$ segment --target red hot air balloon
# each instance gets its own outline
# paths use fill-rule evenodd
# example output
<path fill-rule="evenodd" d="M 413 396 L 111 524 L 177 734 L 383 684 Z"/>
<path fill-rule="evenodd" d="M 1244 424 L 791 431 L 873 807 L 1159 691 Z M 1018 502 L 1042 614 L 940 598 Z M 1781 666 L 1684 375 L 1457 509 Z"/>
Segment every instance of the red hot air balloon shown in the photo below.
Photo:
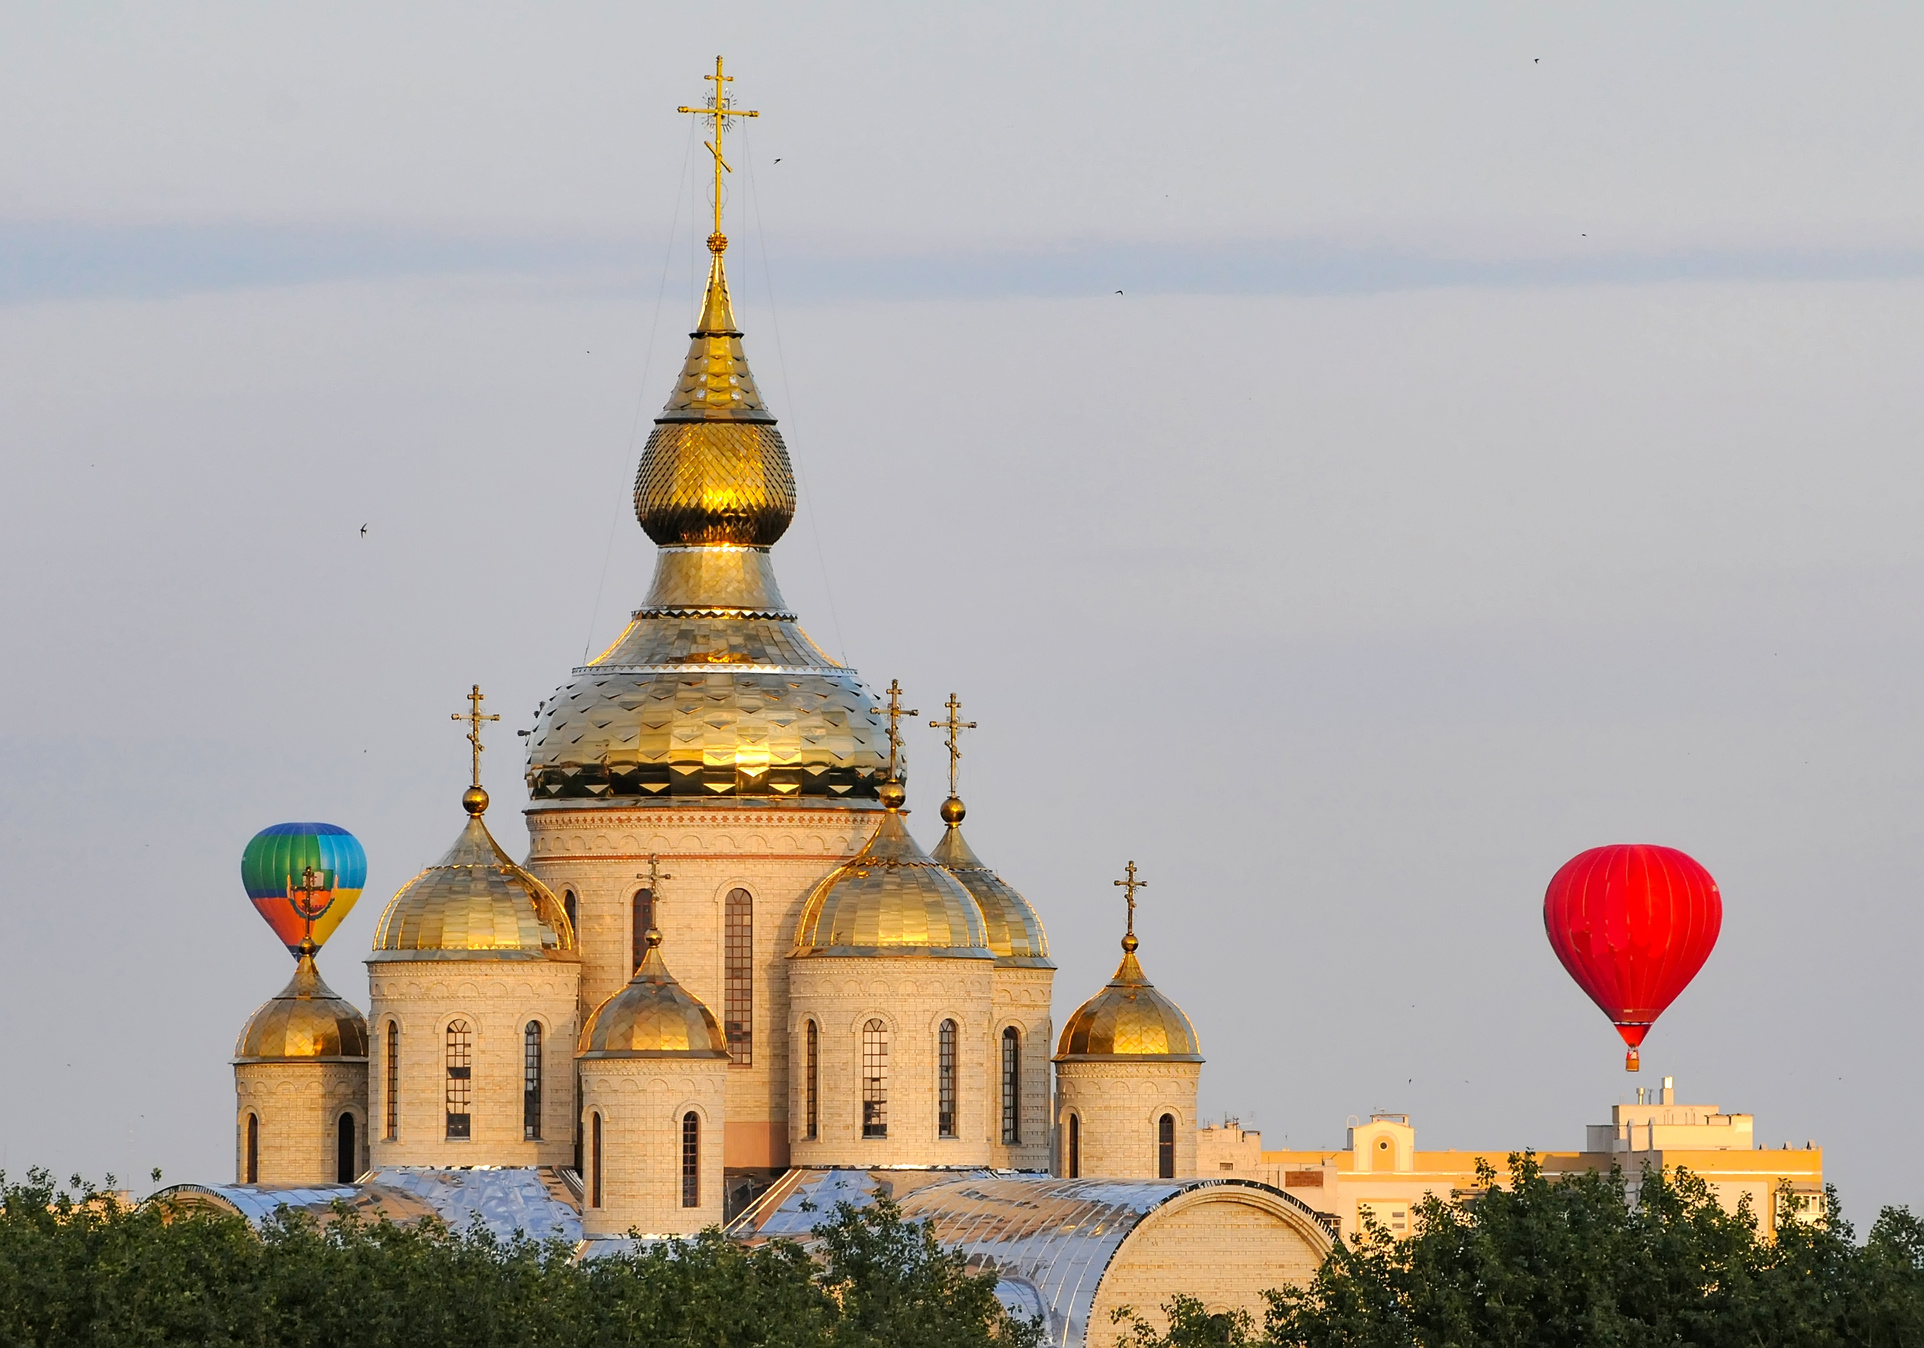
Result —
<path fill-rule="evenodd" d="M 1681 851 L 1661 846 L 1621 844 L 1586 850 L 1562 866 L 1549 883 L 1544 902 L 1544 920 L 1548 939 L 1567 972 L 1609 1017 L 1628 1046 L 1625 1070 L 1639 1070 L 1638 1048 L 1652 1023 L 1695 977 L 1713 949 L 1721 929 L 1722 901 L 1716 882 L 1700 864 Z"/>

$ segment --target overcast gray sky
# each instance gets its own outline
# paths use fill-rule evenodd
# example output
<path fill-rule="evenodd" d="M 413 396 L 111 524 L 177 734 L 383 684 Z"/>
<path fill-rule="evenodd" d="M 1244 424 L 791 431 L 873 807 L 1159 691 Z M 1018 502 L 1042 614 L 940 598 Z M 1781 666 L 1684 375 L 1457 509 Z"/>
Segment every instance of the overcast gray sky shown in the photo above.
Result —
<path fill-rule="evenodd" d="M 1122 862 L 1144 868 L 1143 962 L 1202 1032 L 1205 1109 L 1238 1113 L 1274 1146 L 1340 1146 L 1346 1116 L 1407 1110 L 1424 1146 L 1572 1148 L 1638 1080 L 1755 1115 L 1770 1145 L 1818 1139 L 1853 1216 L 1924 1198 L 1924 1174 L 1887 1140 L 1919 1111 L 1920 624 L 1924 193 L 1916 6 L 418 6 L 13 5 L 0 12 L 0 701 L 0 1165 L 217 1180 L 232 1173 L 231 1040 L 287 964 L 238 886 L 239 849 L 267 822 L 325 817 L 366 841 L 370 887 L 321 962 L 335 988 L 365 1002 L 362 956 L 383 901 L 454 835 L 467 752 L 448 715 L 476 680 L 507 717 L 487 765 L 503 844 L 521 849 L 516 727 L 643 595 L 651 550 L 627 510 L 635 451 L 684 345 L 706 208 L 687 117 L 719 49 L 758 119 L 734 159 L 729 254 L 751 359 L 803 472 L 804 510 L 775 555 L 787 592 L 825 647 L 930 710 L 953 688 L 979 722 L 964 764 L 972 841 L 1049 923 L 1062 1017 L 1114 967 Z M 1720 948 L 1650 1038 L 1641 1079 L 1543 940 L 1542 887 L 1570 854 L 1612 840 L 1681 846 L 1718 876 L 1727 905 Z M 934 841 L 938 740 L 913 739 L 912 827 Z"/>

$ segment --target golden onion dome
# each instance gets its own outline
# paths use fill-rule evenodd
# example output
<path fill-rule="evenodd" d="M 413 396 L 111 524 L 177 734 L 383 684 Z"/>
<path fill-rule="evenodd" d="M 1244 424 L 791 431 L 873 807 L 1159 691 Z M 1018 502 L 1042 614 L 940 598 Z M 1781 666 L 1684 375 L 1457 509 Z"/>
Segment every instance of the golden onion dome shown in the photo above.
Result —
<path fill-rule="evenodd" d="M 982 913 L 972 894 L 950 872 L 922 851 L 907 831 L 899 808 L 885 809 L 879 827 L 862 851 L 818 882 L 805 901 L 791 952 L 792 956 L 928 956 L 994 959 Z"/>
<path fill-rule="evenodd" d="M 1048 955 L 1046 934 L 1038 914 L 1027 899 L 978 859 L 962 836 L 960 825 L 964 812 L 960 799 L 951 795 L 941 809 L 947 827 L 944 835 L 929 855 L 958 879 L 976 901 L 983 915 L 988 944 L 996 956 L 998 966 L 1055 968 Z"/>
<path fill-rule="evenodd" d="M 650 594 L 614 643 L 540 706 L 528 747 L 527 785 L 533 800 L 741 798 L 872 800 L 884 774 L 888 747 L 873 695 L 854 672 L 831 659 L 803 632 L 779 591 L 768 550 L 792 520 L 796 494 L 787 452 L 749 372 L 718 252 L 711 267 L 707 296 L 683 373 L 641 457 L 635 488 L 636 517 L 660 549 Z"/>
<path fill-rule="evenodd" d="M 1132 931 L 1123 940 L 1124 957 L 1115 975 L 1099 993 L 1076 1010 L 1063 1027 L 1055 1060 L 1159 1059 L 1202 1063 L 1198 1036 L 1190 1020 L 1178 1005 L 1155 989 L 1146 978 L 1136 956 L 1137 940 Z"/>
<path fill-rule="evenodd" d="M 311 951 L 300 954 L 295 974 L 285 989 L 260 1007 L 249 1020 L 237 1042 L 234 1055 L 237 1062 L 282 1061 L 365 1061 L 368 1055 L 368 1023 L 357 1008 L 333 992 L 321 979 Z"/>
<path fill-rule="evenodd" d="M 674 980 L 660 954 L 661 932 L 652 929 L 646 933 L 647 951 L 632 980 L 592 1012 L 580 1036 L 580 1056 L 587 1058 L 727 1058 L 727 1039 L 712 1012 Z"/>
<path fill-rule="evenodd" d="M 462 799 L 470 818 L 446 855 L 405 884 L 387 905 L 378 924 L 371 960 L 511 959 L 577 959 L 574 931 L 560 902 L 542 882 L 511 860 L 497 844 L 482 821 L 487 802 L 486 792 L 472 786 Z"/>

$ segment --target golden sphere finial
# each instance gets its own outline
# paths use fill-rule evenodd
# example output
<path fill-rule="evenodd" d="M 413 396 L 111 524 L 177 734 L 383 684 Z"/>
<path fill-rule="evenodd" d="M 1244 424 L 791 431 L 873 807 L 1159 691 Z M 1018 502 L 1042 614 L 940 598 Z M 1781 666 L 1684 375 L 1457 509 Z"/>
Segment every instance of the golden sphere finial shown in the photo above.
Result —
<path fill-rule="evenodd" d="M 464 791 L 461 799 L 463 807 L 471 816 L 479 816 L 486 812 L 489 802 L 489 796 L 485 789 L 478 785 L 473 785 Z"/>
<path fill-rule="evenodd" d="M 906 797 L 905 789 L 900 782 L 890 778 L 881 783 L 877 788 L 877 800 L 889 811 L 899 810 Z"/>
<path fill-rule="evenodd" d="M 943 803 L 940 808 L 940 816 L 944 823 L 952 827 L 958 826 L 966 816 L 966 808 L 959 796 L 951 795 Z"/>
<path fill-rule="evenodd" d="M 707 238 L 707 245 L 710 251 L 718 256 L 725 252 L 728 245 L 727 237 L 719 231 L 715 231 Z"/>
<path fill-rule="evenodd" d="M 1133 954 L 1139 947 L 1139 941 L 1132 930 L 1125 935 L 1120 944 L 1126 954 Z"/>
<path fill-rule="evenodd" d="M 657 928 L 652 926 L 644 933 L 644 940 L 646 948 L 651 951 L 659 947 L 662 943 L 663 937 L 662 932 Z"/>

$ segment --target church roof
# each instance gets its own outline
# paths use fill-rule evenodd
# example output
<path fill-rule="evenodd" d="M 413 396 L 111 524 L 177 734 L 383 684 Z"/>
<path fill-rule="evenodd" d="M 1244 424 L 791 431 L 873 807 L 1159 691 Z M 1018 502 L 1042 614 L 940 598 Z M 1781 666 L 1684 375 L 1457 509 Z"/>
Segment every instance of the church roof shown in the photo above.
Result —
<path fill-rule="evenodd" d="M 792 947 L 791 956 L 878 955 L 919 955 L 993 959 L 982 913 L 974 898 L 956 877 L 921 850 L 907 830 L 900 809 L 887 808 L 877 830 L 863 850 L 820 880 L 805 900 Z M 889 798 L 899 800 L 899 786 L 889 783 L 896 794 Z"/>
<path fill-rule="evenodd" d="M 497 844 L 483 822 L 488 794 L 476 786 L 463 798 L 470 817 L 444 857 L 405 884 L 388 904 L 378 924 L 371 960 L 575 958 L 575 935 L 560 902 L 542 882 L 514 862 Z"/>
<path fill-rule="evenodd" d="M 978 858 L 961 834 L 959 800 L 953 797 L 956 818 L 946 823 L 945 832 L 929 855 L 957 878 L 976 901 L 984 919 L 987 940 L 1001 967 L 1056 967 L 1049 958 L 1046 934 L 1038 914 L 1027 899 Z"/>
<path fill-rule="evenodd" d="M 1148 981 L 1136 957 L 1137 941 L 1132 931 L 1123 939 L 1124 958 L 1109 983 L 1067 1019 L 1059 1039 L 1056 1061 L 1071 1060 L 1158 1059 L 1201 1062 L 1199 1039 L 1191 1021 L 1175 1002 L 1162 994 Z"/>
<path fill-rule="evenodd" d="M 157 1191 L 146 1201 L 180 1211 L 212 1209 L 242 1216 L 258 1229 L 283 1208 L 306 1213 L 325 1224 L 339 1202 L 369 1219 L 382 1215 L 403 1226 L 432 1215 L 453 1231 L 467 1231 L 476 1220 L 498 1239 L 510 1240 L 519 1235 L 538 1241 L 556 1239 L 572 1243 L 582 1240 L 579 1195 L 561 1172 L 551 1167 L 531 1168 L 444 1169 L 424 1167 L 381 1167 L 349 1185 L 277 1186 L 232 1184 L 210 1185 L 178 1184 Z"/>
<path fill-rule="evenodd" d="M 631 981 L 597 1008 L 582 1029 L 579 1052 L 582 1058 L 724 1058 L 728 1056 L 726 1036 L 709 1008 L 686 991 L 671 975 L 660 953 L 661 933 L 652 929 L 646 933 L 646 955 Z"/>
<path fill-rule="evenodd" d="M 361 1011 L 332 991 L 320 977 L 312 952 L 302 952 L 289 985 L 255 1011 L 237 1041 L 234 1056 L 237 1061 L 365 1060 L 368 1055 L 368 1028 Z"/>

